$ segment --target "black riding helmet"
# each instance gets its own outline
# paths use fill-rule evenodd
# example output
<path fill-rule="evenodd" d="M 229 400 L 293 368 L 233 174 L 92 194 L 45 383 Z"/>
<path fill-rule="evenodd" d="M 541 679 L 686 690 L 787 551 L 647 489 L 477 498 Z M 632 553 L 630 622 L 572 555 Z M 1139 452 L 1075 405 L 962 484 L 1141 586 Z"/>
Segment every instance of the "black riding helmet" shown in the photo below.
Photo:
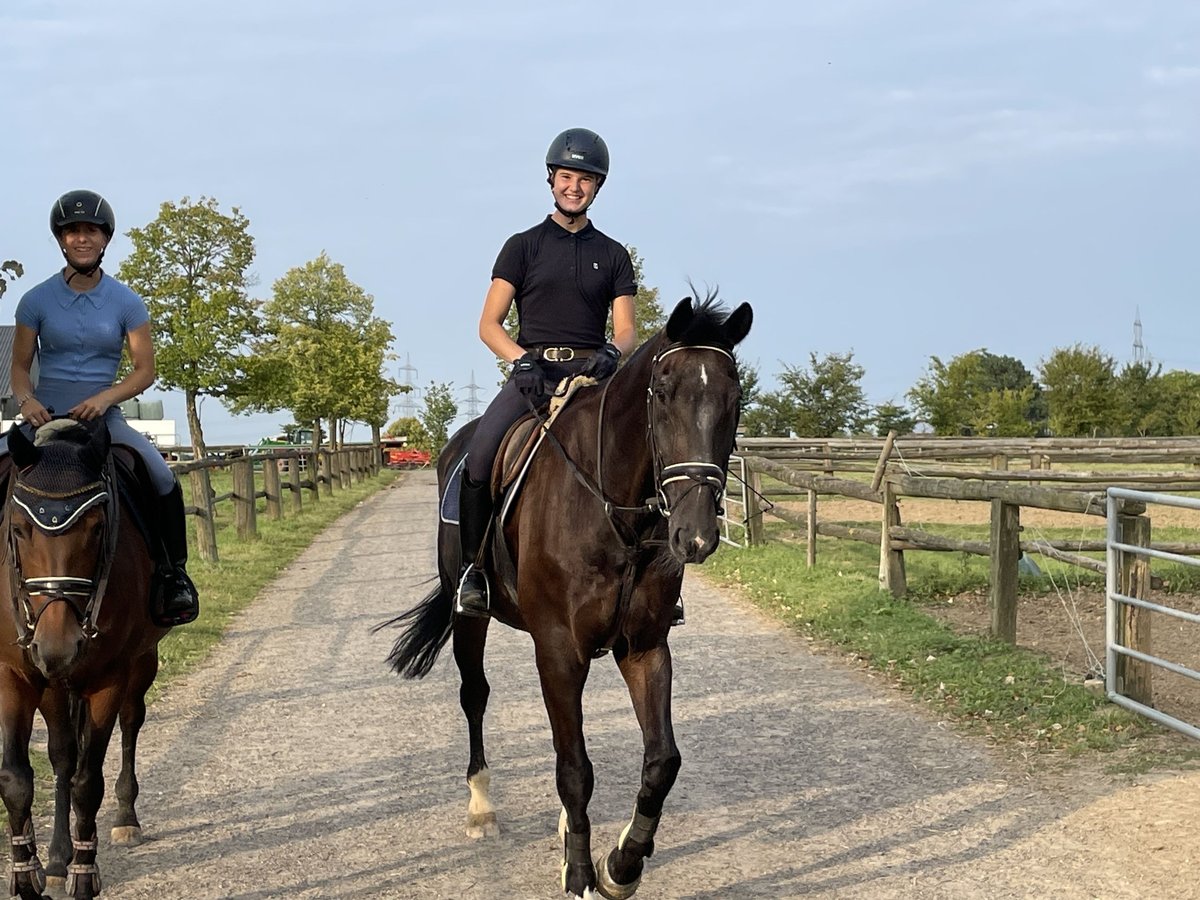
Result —
<path fill-rule="evenodd" d="M 581 128 L 572 128 L 561 133 L 553 140 L 546 154 L 547 177 L 552 181 L 555 168 L 566 168 L 588 172 L 599 176 L 598 185 L 602 185 L 608 173 L 609 167 L 609 151 L 603 139 L 593 131 Z"/>
<path fill-rule="evenodd" d="M 61 240 L 62 231 L 69 224 L 79 222 L 95 224 L 103 230 L 110 242 L 115 232 L 115 215 L 110 204 L 98 193 L 87 190 L 72 190 L 63 195 L 53 204 L 50 216 L 50 227 L 55 238 Z M 88 278 L 100 268 L 104 253 L 102 249 L 95 264 L 81 274 Z M 65 249 L 62 249 L 63 257 L 70 263 Z"/>
<path fill-rule="evenodd" d="M 89 190 L 74 190 L 62 195 L 53 205 L 50 216 L 50 228 L 56 238 L 60 237 L 63 228 L 73 222 L 84 222 L 98 225 L 103 229 L 110 241 L 115 231 L 115 215 L 110 205 L 101 195 Z"/>

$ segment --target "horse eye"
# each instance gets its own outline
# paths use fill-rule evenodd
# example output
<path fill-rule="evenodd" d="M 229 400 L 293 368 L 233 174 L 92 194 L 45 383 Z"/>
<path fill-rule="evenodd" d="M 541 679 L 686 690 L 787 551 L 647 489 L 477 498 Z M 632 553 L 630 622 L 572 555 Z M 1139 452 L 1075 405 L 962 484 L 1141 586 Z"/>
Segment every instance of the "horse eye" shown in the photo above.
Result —
<path fill-rule="evenodd" d="M 656 401 L 664 404 L 667 400 L 667 390 L 661 385 L 655 385 L 653 389 L 653 395 Z"/>

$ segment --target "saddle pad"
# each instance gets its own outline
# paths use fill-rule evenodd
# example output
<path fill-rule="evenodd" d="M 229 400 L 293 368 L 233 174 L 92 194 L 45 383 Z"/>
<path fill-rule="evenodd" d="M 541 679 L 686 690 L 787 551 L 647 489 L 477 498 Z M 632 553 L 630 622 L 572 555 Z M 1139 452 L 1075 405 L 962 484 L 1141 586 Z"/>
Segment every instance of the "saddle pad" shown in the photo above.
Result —
<path fill-rule="evenodd" d="M 460 490 L 463 470 L 466 464 L 467 454 L 463 453 L 454 466 L 446 484 L 446 489 L 439 506 L 439 513 L 441 521 L 448 524 L 458 525 L 460 520 L 459 509 Z"/>

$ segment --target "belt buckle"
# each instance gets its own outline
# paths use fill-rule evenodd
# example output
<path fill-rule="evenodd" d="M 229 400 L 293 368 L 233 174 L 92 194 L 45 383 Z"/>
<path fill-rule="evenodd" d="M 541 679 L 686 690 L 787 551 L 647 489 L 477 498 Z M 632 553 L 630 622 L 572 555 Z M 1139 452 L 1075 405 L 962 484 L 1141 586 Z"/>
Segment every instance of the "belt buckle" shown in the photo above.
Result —
<path fill-rule="evenodd" d="M 553 362 L 565 362 L 572 361 L 575 357 L 575 353 L 574 348 L 568 347 L 548 347 L 543 352 L 543 358 Z"/>

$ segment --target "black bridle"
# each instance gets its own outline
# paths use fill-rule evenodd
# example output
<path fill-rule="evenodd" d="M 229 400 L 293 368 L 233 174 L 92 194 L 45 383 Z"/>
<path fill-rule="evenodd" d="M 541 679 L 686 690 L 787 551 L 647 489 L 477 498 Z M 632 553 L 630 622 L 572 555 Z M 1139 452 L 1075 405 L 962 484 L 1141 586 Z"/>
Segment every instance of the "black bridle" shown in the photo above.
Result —
<path fill-rule="evenodd" d="M 103 468 L 99 480 L 65 492 L 48 492 L 20 482 L 20 474 L 14 472 L 7 500 L 6 523 L 6 546 L 9 562 L 10 588 L 18 634 L 17 645 L 27 649 L 31 644 L 41 616 L 53 602 L 66 602 L 80 623 L 84 639 L 95 639 L 100 633 L 96 626 L 115 554 L 118 533 L 117 498 L 115 471 L 111 456 Z M 97 506 L 104 508 L 104 520 L 100 553 L 93 578 L 64 575 L 51 575 L 26 578 L 22 572 L 13 518 L 20 511 L 43 533 L 52 536 L 64 534 L 78 524 L 84 512 Z M 36 613 L 32 600 L 33 595 L 45 597 L 46 601 Z"/>

